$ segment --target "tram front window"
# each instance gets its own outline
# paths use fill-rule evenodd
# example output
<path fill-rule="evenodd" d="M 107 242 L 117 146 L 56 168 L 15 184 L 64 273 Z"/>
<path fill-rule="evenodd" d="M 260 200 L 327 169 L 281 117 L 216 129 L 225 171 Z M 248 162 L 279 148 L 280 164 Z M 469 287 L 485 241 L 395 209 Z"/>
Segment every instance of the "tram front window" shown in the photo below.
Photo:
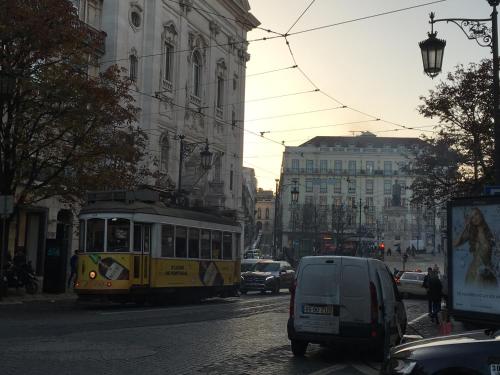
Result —
<path fill-rule="evenodd" d="M 112 252 L 129 252 L 130 236 L 130 221 L 126 219 L 119 219 L 115 218 L 113 219 L 108 219 L 107 249 L 107 251 Z"/>
<path fill-rule="evenodd" d="M 86 248 L 87 252 L 103 252 L 104 248 L 105 220 L 103 219 L 89 219 L 87 222 L 87 239 Z"/>
<path fill-rule="evenodd" d="M 229 260 L 232 259 L 232 233 L 227 232 L 223 232 L 223 259 Z"/>

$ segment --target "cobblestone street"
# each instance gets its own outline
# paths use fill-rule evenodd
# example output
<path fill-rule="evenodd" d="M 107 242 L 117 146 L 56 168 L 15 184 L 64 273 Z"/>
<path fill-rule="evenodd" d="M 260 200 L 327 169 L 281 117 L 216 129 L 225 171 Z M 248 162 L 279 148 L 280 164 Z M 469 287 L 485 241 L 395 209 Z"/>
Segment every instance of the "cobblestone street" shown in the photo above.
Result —
<path fill-rule="evenodd" d="M 90 373 L 103 374 L 277 374 L 377 374 L 379 365 L 368 357 L 351 349 L 343 352 L 311 345 L 305 358 L 299 359 L 292 357 L 286 333 L 289 297 L 284 289 L 280 296 L 252 294 L 239 298 L 216 299 L 195 305 L 179 305 L 155 308 L 147 306 L 143 307 L 111 305 L 107 306 L 81 306 L 70 300 L 52 302 L 33 302 L 0 306 L 0 351 L 2 355 L 2 374 L 86 374 Z M 415 321 L 408 330 L 409 334 L 436 335 L 438 330 L 424 316 L 426 312 L 426 301 L 409 299 L 406 303 L 409 321 Z"/>

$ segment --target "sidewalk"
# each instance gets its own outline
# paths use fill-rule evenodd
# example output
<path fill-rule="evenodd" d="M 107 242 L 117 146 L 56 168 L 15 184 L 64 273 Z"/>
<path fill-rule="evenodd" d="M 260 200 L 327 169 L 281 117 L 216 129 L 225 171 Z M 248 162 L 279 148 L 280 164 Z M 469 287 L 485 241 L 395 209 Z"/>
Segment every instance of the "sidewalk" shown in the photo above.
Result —
<path fill-rule="evenodd" d="M 4 305 L 10 305 L 26 303 L 37 302 L 46 302 L 69 301 L 73 300 L 76 301 L 77 295 L 72 291 L 68 291 L 64 293 L 57 294 L 49 293 L 44 293 L 28 294 L 22 289 L 17 290 L 13 289 L 9 289 L 7 296 L 3 297 L 0 301 L 0 307 Z"/>
<path fill-rule="evenodd" d="M 439 336 L 443 336 L 443 334 L 440 330 L 440 325 L 433 323 L 427 313 L 426 313 L 408 322 L 407 334 L 414 335 L 412 334 L 420 335 L 425 338 L 435 337 Z M 454 320 L 453 318 L 450 319 L 451 325 L 451 332 L 448 334 L 458 334 L 466 331 L 466 330 L 462 323 Z"/>
<path fill-rule="evenodd" d="M 445 272 L 444 267 L 444 258 L 443 254 L 438 254 L 434 255 L 427 253 L 423 254 L 417 254 L 416 257 L 409 256 L 405 268 L 407 270 L 412 270 L 419 269 L 423 272 L 427 272 L 427 267 L 433 267 L 436 263 L 441 271 L 441 273 Z M 385 255 L 384 263 L 388 266 L 391 271 L 395 268 L 399 270 L 403 269 L 402 257 L 398 254 L 393 254 L 390 256 Z"/>

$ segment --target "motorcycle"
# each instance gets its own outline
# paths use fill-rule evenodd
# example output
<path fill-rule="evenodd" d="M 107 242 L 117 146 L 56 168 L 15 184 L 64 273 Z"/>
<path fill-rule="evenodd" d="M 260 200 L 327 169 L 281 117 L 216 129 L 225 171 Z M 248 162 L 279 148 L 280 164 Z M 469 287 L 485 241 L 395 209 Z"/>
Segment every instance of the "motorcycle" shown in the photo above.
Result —
<path fill-rule="evenodd" d="M 15 288 L 17 289 L 23 287 L 25 288 L 28 294 L 35 294 L 38 290 L 38 281 L 35 275 L 31 262 L 28 262 L 23 264 L 17 265 L 10 263 L 4 274 L 5 276 L 7 287 Z"/>

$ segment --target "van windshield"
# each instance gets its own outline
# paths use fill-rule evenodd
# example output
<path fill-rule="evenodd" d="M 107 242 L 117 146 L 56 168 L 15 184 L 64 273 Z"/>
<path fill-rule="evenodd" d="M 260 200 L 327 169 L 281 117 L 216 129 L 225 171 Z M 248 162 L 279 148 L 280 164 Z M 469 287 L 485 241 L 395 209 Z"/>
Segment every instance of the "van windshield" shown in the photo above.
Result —
<path fill-rule="evenodd" d="M 254 266 L 255 268 L 255 263 L 242 263 L 241 266 L 241 272 L 247 272 L 253 270 Z"/>
<path fill-rule="evenodd" d="M 263 272 L 271 272 L 278 271 L 280 267 L 280 264 L 278 263 L 257 263 L 254 268 L 254 271 Z"/>

